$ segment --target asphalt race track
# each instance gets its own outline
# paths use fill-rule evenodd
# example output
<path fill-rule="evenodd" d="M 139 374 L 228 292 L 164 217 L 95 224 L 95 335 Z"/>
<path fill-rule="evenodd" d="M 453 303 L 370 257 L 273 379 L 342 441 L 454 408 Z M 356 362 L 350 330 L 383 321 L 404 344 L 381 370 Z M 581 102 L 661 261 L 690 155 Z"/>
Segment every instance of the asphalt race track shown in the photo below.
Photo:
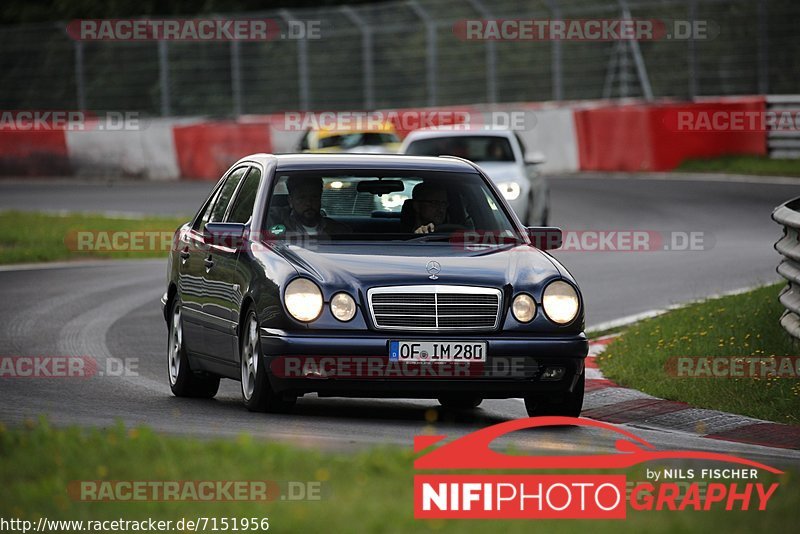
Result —
<path fill-rule="evenodd" d="M 170 395 L 166 375 L 166 328 L 160 313 L 159 297 L 164 291 L 166 268 L 164 260 L 110 262 L 39 268 L 0 268 L 0 356 L 91 356 L 105 372 L 110 361 L 125 360 L 137 365 L 128 376 L 95 376 L 90 378 L 0 379 L 2 421 L 12 424 L 46 413 L 55 424 L 108 425 L 120 419 L 129 425 L 145 424 L 162 431 L 209 436 L 233 436 L 243 432 L 302 445 L 341 449 L 386 442 L 410 447 L 414 435 L 427 431 L 456 436 L 493 423 L 526 416 L 523 404 L 516 399 L 487 401 L 472 414 L 435 410 L 436 401 L 302 398 L 292 415 L 249 414 L 240 404 L 239 383 L 224 380 L 215 401 L 178 399 Z M 800 194 L 800 185 L 569 177 L 552 180 L 552 223 L 569 230 L 644 230 L 656 232 L 704 232 L 705 250 L 634 252 L 556 252 L 581 283 L 587 305 L 587 321 L 590 326 L 720 292 L 777 280 L 775 269 L 778 258 L 772 247 L 781 230 L 769 217 L 775 205 Z M 0 183 L 0 209 L 21 209 L 135 213 L 192 213 L 212 184 L 182 183 L 71 184 L 65 183 Z M 497 441 L 497 447 L 511 442 L 520 449 L 569 454 L 613 451 L 614 437 L 605 431 L 569 428 L 517 433 Z M 633 428 L 635 433 L 660 448 L 720 450 L 720 442 L 680 434 Z M 778 464 L 800 465 L 800 452 L 726 443 L 723 450 Z"/>

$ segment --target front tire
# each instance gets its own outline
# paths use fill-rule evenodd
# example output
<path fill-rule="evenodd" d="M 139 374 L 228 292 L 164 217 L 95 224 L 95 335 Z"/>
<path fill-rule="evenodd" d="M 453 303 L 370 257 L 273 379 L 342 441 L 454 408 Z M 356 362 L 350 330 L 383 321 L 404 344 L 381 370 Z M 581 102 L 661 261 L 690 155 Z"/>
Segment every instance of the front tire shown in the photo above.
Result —
<path fill-rule="evenodd" d="M 216 376 L 196 374 L 191 370 L 183 341 L 182 314 L 182 304 L 176 295 L 171 305 L 168 344 L 168 376 L 171 390 L 174 395 L 180 397 L 207 398 L 213 398 L 218 391 L 220 378 Z"/>
<path fill-rule="evenodd" d="M 287 413 L 291 411 L 296 402 L 296 398 L 285 398 L 275 393 L 270 385 L 267 371 L 264 364 L 261 349 L 258 321 L 255 312 L 251 309 L 247 313 L 240 336 L 240 348 L 241 386 L 243 403 L 249 411 L 256 412 Z"/>
<path fill-rule="evenodd" d="M 554 399 L 546 397 L 533 395 L 525 396 L 524 400 L 527 412 L 530 417 L 545 416 L 554 416 L 579 417 L 582 410 L 582 406 L 584 397 L 585 379 L 585 371 L 581 375 L 573 391 L 562 394 L 560 399 Z"/>

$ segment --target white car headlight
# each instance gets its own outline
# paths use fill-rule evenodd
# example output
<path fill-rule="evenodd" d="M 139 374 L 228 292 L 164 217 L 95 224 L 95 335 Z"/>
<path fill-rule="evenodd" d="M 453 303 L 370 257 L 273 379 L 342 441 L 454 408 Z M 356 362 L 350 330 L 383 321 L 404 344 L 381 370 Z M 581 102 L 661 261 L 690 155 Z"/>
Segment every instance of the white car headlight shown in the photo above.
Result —
<path fill-rule="evenodd" d="M 516 182 L 502 182 L 497 184 L 498 188 L 506 200 L 516 200 L 520 196 L 521 190 L 520 185 Z"/>
<path fill-rule="evenodd" d="M 308 322 L 312 321 L 318 317 L 323 307 L 323 298 L 320 288 L 313 282 L 304 278 L 297 278 L 288 284 L 284 296 L 284 301 L 287 309 L 292 316 L 299 321 L 304 322 Z"/>
<path fill-rule="evenodd" d="M 524 323 L 530 322 L 534 318 L 536 311 L 536 306 L 535 302 L 531 296 L 527 294 L 519 294 L 514 299 L 512 303 L 512 312 L 517 321 Z"/>
<path fill-rule="evenodd" d="M 577 293 L 573 286 L 563 281 L 558 280 L 551 283 L 546 287 L 543 295 L 542 304 L 547 317 L 554 322 L 560 324 L 565 324 L 569 323 L 575 319 L 578 313 L 580 304 Z"/>
<path fill-rule="evenodd" d="M 335 318 L 341 321 L 346 322 L 350 320 L 355 316 L 356 310 L 356 304 L 353 298 L 347 293 L 340 292 L 333 296 L 330 303 L 330 309 Z"/>

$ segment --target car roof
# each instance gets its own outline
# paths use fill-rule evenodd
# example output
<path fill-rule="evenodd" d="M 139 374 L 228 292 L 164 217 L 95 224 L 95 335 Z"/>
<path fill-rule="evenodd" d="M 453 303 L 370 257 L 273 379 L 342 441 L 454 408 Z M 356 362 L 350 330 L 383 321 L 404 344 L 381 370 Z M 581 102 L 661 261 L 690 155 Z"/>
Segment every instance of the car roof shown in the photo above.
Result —
<path fill-rule="evenodd" d="M 489 128 L 467 127 L 463 129 L 449 126 L 443 127 L 434 127 L 416 130 L 412 131 L 407 135 L 406 140 L 411 139 L 423 139 L 468 136 L 491 136 L 509 138 L 513 136 L 515 132 L 505 129 Z"/>
<path fill-rule="evenodd" d="M 457 158 L 443 157 L 412 156 L 392 154 L 343 154 L 321 153 L 303 153 L 301 154 L 290 154 L 274 155 L 278 171 L 325 169 L 379 169 L 402 170 L 418 170 L 456 172 L 468 172 L 477 173 L 475 167 L 467 161 Z M 252 156 L 244 159 L 253 159 Z"/>

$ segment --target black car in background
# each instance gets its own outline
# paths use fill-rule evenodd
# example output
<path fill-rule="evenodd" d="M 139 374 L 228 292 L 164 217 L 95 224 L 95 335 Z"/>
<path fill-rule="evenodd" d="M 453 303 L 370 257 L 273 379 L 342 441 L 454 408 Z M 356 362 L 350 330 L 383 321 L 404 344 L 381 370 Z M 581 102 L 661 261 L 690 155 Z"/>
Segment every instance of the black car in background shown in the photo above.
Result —
<path fill-rule="evenodd" d="M 582 407 L 587 349 L 581 293 L 569 272 L 542 248 L 558 245 L 558 239 L 536 244 L 489 179 L 474 164 L 458 158 L 381 155 L 256 155 L 240 159 L 220 180 L 193 219 L 177 230 L 169 260 L 167 289 L 162 299 L 169 334 L 168 373 L 171 390 L 177 396 L 214 397 L 221 377 L 241 381 L 244 404 L 252 411 L 288 411 L 302 395 L 431 398 L 448 407 L 465 409 L 477 406 L 484 398 L 524 398 L 529 415 L 578 415 Z"/>

